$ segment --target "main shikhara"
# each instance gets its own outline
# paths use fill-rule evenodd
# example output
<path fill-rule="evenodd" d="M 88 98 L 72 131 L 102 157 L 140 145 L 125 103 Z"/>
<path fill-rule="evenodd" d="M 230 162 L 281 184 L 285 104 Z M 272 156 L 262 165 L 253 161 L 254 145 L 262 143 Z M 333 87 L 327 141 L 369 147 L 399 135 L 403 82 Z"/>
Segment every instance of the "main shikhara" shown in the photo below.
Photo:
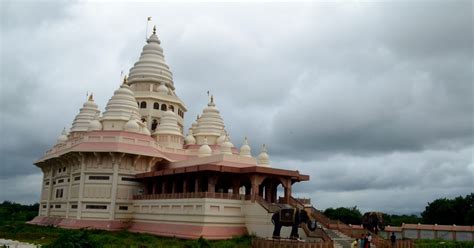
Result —
<path fill-rule="evenodd" d="M 271 168 L 265 145 L 255 159 L 246 138 L 239 150 L 234 146 L 226 132 L 224 123 L 213 97 L 189 129 L 187 136 L 183 135 L 185 113 L 187 109 L 183 101 L 176 95 L 172 74 L 164 59 L 163 51 L 155 28 L 138 60 L 130 70 L 129 75 L 109 100 L 102 115 L 91 94 L 77 115 L 68 134 L 65 129 L 57 139 L 57 144 L 35 163 L 43 172 L 43 176 L 39 215 L 29 223 L 41 225 L 54 225 L 66 228 L 94 228 L 110 230 L 126 229 L 131 231 L 186 238 L 224 239 L 248 233 L 260 236 L 270 236 L 273 229 L 271 221 L 272 209 L 286 205 L 294 205 L 291 186 L 296 182 L 309 180 L 309 176 L 301 174 L 297 171 Z M 283 197 L 277 198 L 277 188 L 280 184 L 284 191 Z"/>

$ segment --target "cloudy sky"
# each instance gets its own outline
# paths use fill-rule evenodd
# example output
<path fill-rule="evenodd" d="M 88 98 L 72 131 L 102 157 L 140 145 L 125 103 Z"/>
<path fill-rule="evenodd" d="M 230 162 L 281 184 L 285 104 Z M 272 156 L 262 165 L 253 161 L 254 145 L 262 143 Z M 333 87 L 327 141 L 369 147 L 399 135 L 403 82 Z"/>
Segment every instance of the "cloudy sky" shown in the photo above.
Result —
<path fill-rule="evenodd" d="M 240 146 L 244 136 L 248 136 L 254 156 L 258 154 L 261 144 L 267 143 L 273 167 L 296 169 L 311 176 L 311 181 L 295 185 L 296 196 L 309 197 L 318 209 L 357 205 L 362 211 L 378 210 L 394 213 L 419 213 L 428 202 L 437 198 L 465 195 L 473 191 L 474 172 L 473 1 L 366 2 L 350 1 L 303 3 L 177 3 L 119 3 L 1 1 L 0 42 L 1 46 L 0 199 L 31 203 L 39 200 L 41 173 L 32 163 L 54 144 L 63 127 L 69 128 L 88 92 L 93 92 L 101 110 L 121 82 L 120 71 L 127 71 L 138 58 L 145 41 L 146 17 L 153 16 L 152 23 L 157 25 L 167 61 L 173 72 L 177 93 L 189 108 L 186 121 L 188 127 L 207 102 L 207 90 L 212 92 L 235 145 Z"/>

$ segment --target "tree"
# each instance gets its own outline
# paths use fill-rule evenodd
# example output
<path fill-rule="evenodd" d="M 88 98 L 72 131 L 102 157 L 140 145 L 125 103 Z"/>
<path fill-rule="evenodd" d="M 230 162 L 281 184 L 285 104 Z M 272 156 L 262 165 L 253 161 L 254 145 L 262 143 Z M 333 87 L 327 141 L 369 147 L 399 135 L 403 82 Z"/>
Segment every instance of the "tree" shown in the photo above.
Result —
<path fill-rule="evenodd" d="M 454 224 L 459 225 L 474 225 L 474 192 L 464 197 L 460 196 L 453 199 L 449 199 L 443 198 L 437 199 L 427 205 L 424 212 L 421 213 L 422 217 L 423 223 L 430 224 L 439 224 L 450 225 Z"/>
<path fill-rule="evenodd" d="M 355 224 L 360 225 L 362 221 L 362 216 L 361 212 L 357 209 L 357 205 L 353 207 L 349 207 L 349 208 L 344 207 L 340 207 L 335 209 L 331 208 L 329 208 L 324 211 L 324 215 L 325 215 L 331 219 L 338 220 L 339 220 L 347 224 Z"/>

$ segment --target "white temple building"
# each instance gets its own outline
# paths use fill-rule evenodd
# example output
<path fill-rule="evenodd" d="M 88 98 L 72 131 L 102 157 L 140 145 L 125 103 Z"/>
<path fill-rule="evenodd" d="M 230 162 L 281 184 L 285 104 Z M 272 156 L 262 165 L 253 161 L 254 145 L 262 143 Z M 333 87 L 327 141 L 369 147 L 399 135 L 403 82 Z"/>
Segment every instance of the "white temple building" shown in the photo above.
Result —
<path fill-rule="evenodd" d="M 296 171 L 272 168 L 265 144 L 261 149 L 251 148 L 251 138 L 240 141 L 230 140 L 225 129 L 225 125 L 213 97 L 209 101 L 190 128 L 184 128 L 184 120 L 187 110 L 185 104 L 176 94 L 172 74 L 165 60 L 155 27 L 153 33 L 148 39 L 139 58 L 121 84 L 115 91 L 102 112 L 91 95 L 80 109 L 68 132 L 63 129 L 55 145 L 34 163 L 43 171 L 43 179 L 39 215 L 29 223 L 40 225 L 54 225 L 66 228 L 94 228 L 110 230 L 127 230 L 184 238 L 226 239 L 237 235 L 254 234 L 264 237 L 270 236 L 273 229 L 270 218 L 273 210 L 282 204 L 295 205 L 292 195 L 292 185 L 297 182 L 308 181 L 310 177 Z M 283 189 L 283 197 L 277 197 L 277 186 Z M 252 156 L 252 150 L 259 150 L 257 158 Z"/>

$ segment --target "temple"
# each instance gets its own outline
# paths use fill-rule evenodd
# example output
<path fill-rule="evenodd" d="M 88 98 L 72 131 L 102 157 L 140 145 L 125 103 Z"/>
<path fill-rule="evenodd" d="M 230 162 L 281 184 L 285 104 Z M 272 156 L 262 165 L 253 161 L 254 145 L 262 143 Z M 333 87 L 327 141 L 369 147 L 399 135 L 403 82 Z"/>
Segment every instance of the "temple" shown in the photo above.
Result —
<path fill-rule="evenodd" d="M 243 234 L 253 234 L 264 237 L 270 236 L 273 228 L 270 218 L 273 209 L 286 205 L 293 206 L 295 200 L 292 196 L 292 184 L 309 180 L 309 176 L 301 174 L 297 171 L 272 168 L 266 146 L 262 146 L 258 156 L 253 157 L 249 141 L 246 137 L 239 148 L 235 147 L 226 131 L 223 120 L 213 96 L 184 136 L 184 119 L 188 109 L 176 93 L 172 74 L 164 58 L 163 51 L 155 27 L 153 34 L 149 37 L 138 60 L 116 90 L 101 113 L 91 94 L 74 119 L 68 133 L 65 128 L 58 138 L 56 144 L 35 163 L 43 172 L 39 215 L 29 223 L 40 225 L 53 225 L 66 228 L 93 228 L 109 230 L 127 230 L 183 238 L 193 238 L 224 239 Z"/>

